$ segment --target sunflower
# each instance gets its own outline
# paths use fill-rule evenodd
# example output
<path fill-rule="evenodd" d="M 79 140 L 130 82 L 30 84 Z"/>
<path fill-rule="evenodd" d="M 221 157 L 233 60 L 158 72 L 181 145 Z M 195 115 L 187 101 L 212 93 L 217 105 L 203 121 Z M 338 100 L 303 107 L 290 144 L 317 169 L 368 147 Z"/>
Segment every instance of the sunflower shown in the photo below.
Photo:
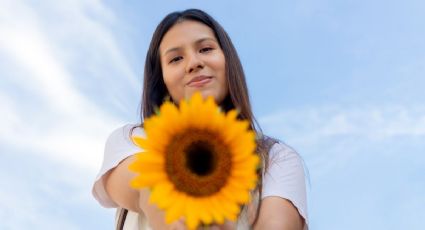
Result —
<path fill-rule="evenodd" d="M 136 189 L 145 188 L 152 189 L 149 201 L 165 211 L 166 222 L 170 223 L 184 216 L 188 229 L 193 229 L 201 224 L 208 225 L 214 223 L 222 224 L 226 219 L 235 221 L 240 211 L 240 207 L 250 201 L 250 191 L 255 188 L 257 179 L 256 170 L 260 159 L 255 152 L 255 133 L 249 129 L 249 122 L 238 120 L 236 109 L 224 114 L 215 103 L 211 96 L 204 101 L 200 93 L 195 93 L 188 101 L 182 100 L 178 107 L 169 101 L 162 104 L 157 115 L 149 118 L 145 121 L 144 126 L 146 137 L 133 137 L 134 142 L 144 150 L 136 155 L 136 160 L 129 166 L 130 170 L 138 174 L 131 182 L 131 186 Z"/>

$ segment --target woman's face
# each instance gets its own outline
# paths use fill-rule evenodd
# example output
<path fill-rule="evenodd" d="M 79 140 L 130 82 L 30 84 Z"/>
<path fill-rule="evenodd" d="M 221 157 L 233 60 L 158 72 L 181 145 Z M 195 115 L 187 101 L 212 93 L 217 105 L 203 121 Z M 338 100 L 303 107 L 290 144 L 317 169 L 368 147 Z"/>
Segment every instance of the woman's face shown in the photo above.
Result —
<path fill-rule="evenodd" d="M 175 102 L 180 102 L 180 100 L 190 97 L 194 92 L 199 91 L 203 97 L 214 96 L 216 103 L 220 104 L 227 95 L 228 91 L 225 69 L 225 59 L 223 51 L 222 51 L 212 29 L 205 25 L 195 21 L 185 20 L 174 25 L 170 29 L 164 36 L 159 48 L 163 79 L 170 95 Z"/>

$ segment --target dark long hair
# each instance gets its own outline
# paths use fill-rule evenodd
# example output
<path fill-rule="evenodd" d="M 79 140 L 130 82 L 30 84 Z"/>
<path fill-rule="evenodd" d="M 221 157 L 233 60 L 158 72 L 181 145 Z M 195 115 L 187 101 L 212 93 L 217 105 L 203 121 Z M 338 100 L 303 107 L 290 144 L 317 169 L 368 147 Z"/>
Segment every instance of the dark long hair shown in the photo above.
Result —
<path fill-rule="evenodd" d="M 166 86 L 163 80 L 159 51 L 159 47 L 164 36 L 173 25 L 186 20 L 190 20 L 202 23 L 212 29 L 224 54 L 225 60 L 225 69 L 227 80 L 228 94 L 220 106 L 226 111 L 236 108 L 239 112 L 238 118 L 249 121 L 250 127 L 257 135 L 257 152 L 261 157 L 264 169 L 268 168 L 268 153 L 275 140 L 264 136 L 252 112 L 245 76 L 241 63 L 236 50 L 230 38 L 221 25 L 205 12 L 197 9 L 190 9 L 183 11 L 170 13 L 159 23 L 153 35 L 147 54 L 145 64 L 143 91 L 141 109 L 141 125 L 144 119 L 154 115 L 155 109 L 161 105 L 168 93 Z M 255 224 L 258 218 L 258 211 L 261 204 L 262 170 L 260 168 L 257 173 L 260 179 L 257 188 L 259 192 L 259 203 L 257 209 L 256 217 L 252 225 Z"/>

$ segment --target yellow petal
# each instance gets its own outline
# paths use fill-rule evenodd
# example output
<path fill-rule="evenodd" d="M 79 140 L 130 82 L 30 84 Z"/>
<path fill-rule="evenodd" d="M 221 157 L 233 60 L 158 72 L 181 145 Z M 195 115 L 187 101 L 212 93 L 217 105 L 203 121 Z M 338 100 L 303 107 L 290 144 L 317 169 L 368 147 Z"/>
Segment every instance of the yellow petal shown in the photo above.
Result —
<path fill-rule="evenodd" d="M 208 206 L 208 201 L 207 203 L 208 198 L 201 198 L 196 201 L 197 205 L 199 208 L 198 210 L 200 218 L 201 219 L 203 223 L 208 225 L 212 223 L 213 219 L 213 217 L 210 210 L 211 207 Z"/>
<path fill-rule="evenodd" d="M 256 170 L 260 158 L 254 153 L 256 146 L 255 133 L 249 130 L 250 125 L 249 121 L 241 121 L 237 118 L 238 112 L 233 110 L 224 115 L 215 103 L 213 96 L 204 100 L 199 92 L 195 92 L 190 99 L 181 101 L 178 108 L 170 102 L 165 102 L 159 109 L 159 114 L 146 119 L 144 125 L 146 138 L 139 137 L 134 139 L 135 143 L 143 149 L 143 153 L 138 154 L 135 161 L 128 167 L 139 174 L 131 183 L 138 188 L 145 186 L 153 189 L 149 200 L 164 210 L 167 223 L 175 221 L 184 215 L 188 229 L 195 229 L 201 222 L 208 224 L 214 222 L 223 224 L 226 219 L 235 220 L 240 212 L 240 205 L 249 201 L 249 189 L 255 186 L 257 180 Z M 224 151 L 231 153 L 231 171 L 224 187 L 218 192 L 207 197 L 194 197 L 176 190 L 173 183 L 167 175 L 165 167 L 165 152 L 169 150 L 171 142 L 176 149 L 180 148 L 197 139 L 189 137 L 184 139 L 187 143 L 174 143 L 175 136 L 187 132 L 187 130 L 196 130 L 196 132 L 207 132 L 212 135 L 213 140 L 218 143 L 223 143 Z"/>
<path fill-rule="evenodd" d="M 221 208 L 220 205 L 219 205 L 216 197 L 212 197 L 208 199 L 209 205 L 206 207 L 210 207 L 211 213 L 213 217 L 215 222 L 218 224 L 223 224 L 224 222 L 224 218 L 225 214 L 223 213 Z"/>
<path fill-rule="evenodd" d="M 244 170 L 248 172 L 250 172 L 255 171 L 260 162 L 260 158 L 256 155 L 251 154 L 250 156 L 245 157 L 245 159 L 240 159 L 236 160 L 232 159 L 233 166 L 234 170 Z"/>
<path fill-rule="evenodd" d="M 226 219 L 233 220 L 234 220 L 238 212 L 239 214 L 240 208 L 235 202 L 229 202 L 225 197 L 221 196 L 217 196 L 218 201 L 223 212 L 224 213 L 226 214 Z"/>
<path fill-rule="evenodd" d="M 167 178 L 166 174 L 162 172 L 156 173 L 147 173 L 136 176 L 132 181 L 131 179 L 131 187 L 136 188 L 148 187 L 152 186 L 158 182 L 166 180 Z"/>
<path fill-rule="evenodd" d="M 245 130 L 246 131 L 249 124 L 247 121 L 229 121 L 229 120 L 226 122 L 230 123 L 225 127 L 227 127 L 225 133 L 224 132 L 225 137 L 224 137 L 226 142 L 230 143 L 231 142 L 236 138 L 238 137 L 238 135 L 244 134 Z M 236 141 L 235 143 L 237 143 Z"/>
<path fill-rule="evenodd" d="M 172 204 L 175 200 L 175 197 L 172 196 L 172 192 L 174 188 L 172 184 L 167 182 L 163 182 L 155 186 L 152 191 L 148 202 L 155 203 L 159 206 L 158 207 L 163 209 L 167 207 Z"/>
<path fill-rule="evenodd" d="M 228 199 L 241 204 L 247 203 L 249 199 L 249 194 L 248 190 L 244 189 L 236 188 L 232 186 L 226 186 L 222 191 L 223 196 L 224 196 Z"/>
<path fill-rule="evenodd" d="M 166 102 L 161 106 L 160 110 L 161 116 L 163 121 L 166 121 L 164 125 L 166 125 L 165 130 L 166 131 L 168 135 L 173 135 L 176 133 L 180 132 L 181 127 L 180 124 L 180 115 L 179 111 L 175 105 L 170 102 Z"/>
<path fill-rule="evenodd" d="M 157 164 L 163 164 L 165 161 L 164 154 L 155 152 L 153 151 L 149 151 L 148 153 L 144 153 L 136 154 L 137 161 L 148 163 Z"/>
<path fill-rule="evenodd" d="M 144 138 L 140 136 L 133 136 L 132 139 L 134 143 L 138 146 L 142 148 L 144 148 L 144 146 L 146 146 L 147 139 Z"/>
<path fill-rule="evenodd" d="M 184 214 L 186 202 L 186 198 L 187 199 L 185 195 L 178 193 L 178 194 L 175 198 L 175 203 L 167 210 L 166 215 L 166 222 L 169 224 L 181 218 Z"/>
<path fill-rule="evenodd" d="M 129 165 L 129 168 L 131 171 L 143 174 L 148 173 L 156 173 L 154 172 L 160 173 L 164 171 L 164 164 L 162 163 L 148 163 L 140 161 L 136 161 Z"/>
<path fill-rule="evenodd" d="M 199 224 L 199 219 L 197 213 L 198 211 L 195 203 L 192 199 L 188 199 L 186 209 L 186 219 L 187 227 L 190 229 L 196 229 L 196 228 Z"/>

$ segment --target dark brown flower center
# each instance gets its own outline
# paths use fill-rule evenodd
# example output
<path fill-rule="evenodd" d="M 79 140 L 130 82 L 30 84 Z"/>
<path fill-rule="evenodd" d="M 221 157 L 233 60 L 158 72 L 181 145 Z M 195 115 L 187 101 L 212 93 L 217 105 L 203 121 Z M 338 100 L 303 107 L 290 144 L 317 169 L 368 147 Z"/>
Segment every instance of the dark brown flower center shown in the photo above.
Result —
<path fill-rule="evenodd" d="M 204 130 L 190 129 L 182 133 L 175 136 L 167 147 L 166 158 L 166 171 L 169 178 L 178 190 L 192 196 L 199 196 L 197 197 L 207 196 L 216 193 L 225 185 L 230 174 L 231 166 L 231 156 L 229 148 L 216 133 Z"/>
<path fill-rule="evenodd" d="M 213 153 L 214 147 L 209 143 L 205 141 L 199 140 L 189 145 L 186 150 L 186 160 L 187 158 L 186 166 L 191 172 L 199 176 L 205 176 L 211 173 L 216 167 L 216 160 Z"/>

